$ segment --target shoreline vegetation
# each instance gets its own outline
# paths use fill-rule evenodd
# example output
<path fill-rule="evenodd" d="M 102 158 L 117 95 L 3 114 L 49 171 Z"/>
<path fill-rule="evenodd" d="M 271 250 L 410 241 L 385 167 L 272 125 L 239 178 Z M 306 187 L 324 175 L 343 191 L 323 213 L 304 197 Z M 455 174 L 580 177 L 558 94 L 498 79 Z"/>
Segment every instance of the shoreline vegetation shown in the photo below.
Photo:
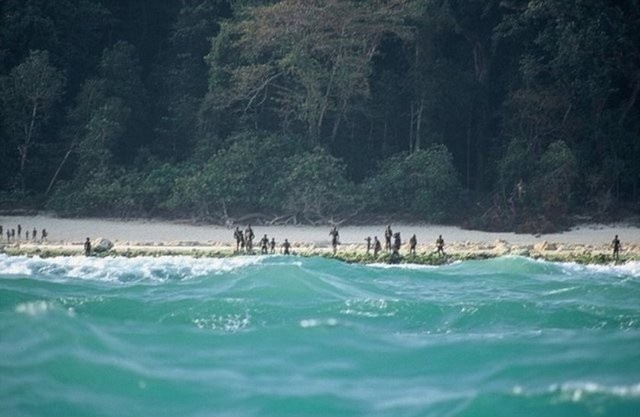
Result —
<path fill-rule="evenodd" d="M 640 12 L 637 2 L 599 1 L 591 8 L 576 0 L 498 1 L 405 0 L 401 1 L 200 0 L 156 2 L 152 8 L 145 2 L 114 0 L 52 1 L 0 1 L 0 210 L 45 210 L 70 218 L 89 217 L 189 219 L 215 224 L 316 225 L 398 221 L 456 224 L 473 229 L 547 234 L 566 230 L 586 218 L 602 223 L 639 215 L 640 198 L 640 76 L 640 36 L 637 30 Z"/>
<path fill-rule="evenodd" d="M 559 245 L 555 243 L 544 242 L 533 245 L 512 245 L 504 241 L 498 241 L 492 244 L 468 243 L 455 243 L 448 245 L 444 256 L 436 253 L 435 245 L 424 245 L 417 247 L 417 254 L 409 254 L 408 247 L 403 247 L 397 257 L 391 252 L 383 251 L 376 256 L 366 251 L 366 245 L 354 244 L 343 245 L 334 255 L 330 246 L 320 246 L 312 244 L 296 244 L 292 247 L 291 255 L 283 255 L 279 249 L 276 253 L 262 256 L 286 256 L 321 257 L 349 263 L 368 264 L 378 263 L 395 264 L 410 264 L 435 266 L 449 264 L 460 261 L 483 260 L 497 258 L 503 256 L 521 256 L 551 262 L 570 262 L 587 265 L 621 264 L 632 261 L 640 261 L 640 245 L 626 245 L 618 259 L 613 258 L 611 248 L 606 245 L 595 246 L 589 245 Z M 161 244 L 151 245 L 137 244 L 115 245 L 109 250 L 92 253 L 91 257 L 135 257 L 190 256 L 196 258 L 227 258 L 239 256 L 260 256 L 260 249 L 251 252 L 237 251 L 232 246 L 221 244 L 208 245 L 199 243 L 188 242 L 177 245 L 167 245 Z M 84 256 L 84 249 L 81 243 L 65 243 L 54 242 L 37 244 L 29 243 L 0 244 L 0 252 L 10 256 L 21 256 L 47 258 L 63 256 Z"/>

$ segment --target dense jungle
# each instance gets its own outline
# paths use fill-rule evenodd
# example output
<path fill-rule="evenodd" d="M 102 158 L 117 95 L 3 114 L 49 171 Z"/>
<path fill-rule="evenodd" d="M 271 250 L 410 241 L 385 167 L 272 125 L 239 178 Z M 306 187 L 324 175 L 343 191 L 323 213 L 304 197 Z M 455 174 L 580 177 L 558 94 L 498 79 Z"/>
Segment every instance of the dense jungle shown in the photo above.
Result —
<path fill-rule="evenodd" d="M 572 0 L 63 0 L 3 0 L 0 4 L 0 209 L 6 212 L 45 210 L 60 216 L 186 219 L 210 223 L 333 224 L 394 220 L 455 224 L 471 228 L 539 233 L 563 229 L 579 221 L 607 221 L 638 216 L 640 199 L 640 1 Z"/>

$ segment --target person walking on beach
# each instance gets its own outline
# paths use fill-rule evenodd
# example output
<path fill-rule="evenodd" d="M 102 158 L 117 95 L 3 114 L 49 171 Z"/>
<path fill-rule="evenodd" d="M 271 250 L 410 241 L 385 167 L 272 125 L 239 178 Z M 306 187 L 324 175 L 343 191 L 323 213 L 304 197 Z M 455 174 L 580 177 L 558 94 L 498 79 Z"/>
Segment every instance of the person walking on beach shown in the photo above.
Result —
<path fill-rule="evenodd" d="M 41 240 L 42 242 L 46 242 L 47 241 L 48 233 L 46 230 L 46 229 L 43 228 L 41 232 Z"/>
<path fill-rule="evenodd" d="M 276 244 L 275 238 L 272 237 L 271 241 L 270 242 L 270 252 L 271 254 L 275 254 L 275 250 Z"/>
<path fill-rule="evenodd" d="M 377 236 L 374 236 L 373 251 L 374 249 L 374 257 L 377 257 L 379 252 L 382 250 L 382 246 L 380 241 L 378 240 Z"/>
<path fill-rule="evenodd" d="M 409 241 L 410 245 L 410 254 L 414 255 L 415 257 L 416 253 L 417 239 L 415 234 L 413 234 Z"/>
<path fill-rule="evenodd" d="M 20 224 L 19 225 L 18 223 L 17 228 L 18 239 L 21 240 L 21 238 L 22 228 Z"/>
<path fill-rule="evenodd" d="M 444 248 L 444 241 L 441 234 L 438 238 L 436 241 L 436 253 L 443 256 L 445 255 Z"/>
<path fill-rule="evenodd" d="M 7 239 L 7 243 L 9 243 L 10 242 L 11 234 L 10 230 L 8 228 L 6 232 Z"/>
<path fill-rule="evenodd" d="M 260 242 L 261 244 L 261 254 L 267 254 L 268 252 L 269 239 L 268 238 L 266 234 L 264 234 L 264 235 Z"/>
<path fill-rule="evenodd" d="M 370 254 L 371 244 L 371 240 L 370 236 L 368 236 L 365 238 L 366 244 L 366 254 L 368 255 Z"/>
<path fill-rule="evenodd" d="M 253 240 L 255 236 L 250 224 L 249 224 L 245 230 L 244 236 L 247 253 L 252 251 Z"/>
<path fill-rule="evenodd" d="M 37 239 L 37 230 L 34 226 L 32 233 L 32 240 L 35 242 Z"/>
<path fill-rule="evenodd" d="M 282 244 L 283 250 L 283 254 L 285 255 L 289 255 L 290 253 L 289 248 L 290 250 L 291 245 L 288 240 L 288 239 L 285 238 L 283 245 Z"/>
<path fill-rule="evenodd" d="M 390 225 L 387 225 L 384 236 L 385 236 L 385 250 L 387 251 L 391 250 L 391 239 L 393 235 Z"/>
<path fill-rule="evenodd" d="M 619 254 L 621 246 L 621 243 L 617 235 L 616 234 L 612 242 L 613 252 L 613 258 L 616 260 L 620 259 L 619 258 Z"/>
<path fill-rule="evenodd" d="M 329 234 L 331 237 L 331 243 L 333 251 L 334 256 L 335 255 L 337 250 L 337 246 L 339 243 L 339 233 L 336 227 L 334 226 L 330 232 Z"/>
<path fill-rule="evenodd" d="M 30 233 L 28 229 L 26 232 L 26 241 L 29 241 L 29 233 Z"/>
<path fill-rule="evenodd" d="M 84 243 L 84 252 L 86 257 L 91 256 L 91 244 L 90 239 L 91 238 L 87 237 Z"/>

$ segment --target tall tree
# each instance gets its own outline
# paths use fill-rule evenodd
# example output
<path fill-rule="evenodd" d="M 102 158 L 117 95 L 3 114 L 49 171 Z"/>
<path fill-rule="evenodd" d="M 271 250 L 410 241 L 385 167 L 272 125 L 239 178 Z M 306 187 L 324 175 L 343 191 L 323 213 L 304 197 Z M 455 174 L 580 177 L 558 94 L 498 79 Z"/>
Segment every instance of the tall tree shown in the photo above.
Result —
<path fill-rule="evenodd" d="M 231 92 L 216 91 L 214 83 L 210 88 L 214 102 L 232 111 L 253 121 L 259 128 L 263 120 L 277 119 L 282 130 L 303 132 L 311 144 L 334 141 L 349 109 L 356 102 L 369 96 L 370 62 L 376 53 L 383 34 L 387 32 L 401 32 L 402 28 L 400 17 L 403 10 L 399 2 L 312 1 L 284 0 L 273 5 L 249 9 L 245 19 L 228 30 L 242 59 L 230 61 L 218 60 L 233 57 L 219 50 L 229 46 L 218 42 L 209 56 L 214 78 L 227 77 L 231 85 Z"/>
<path fill-rule="evenodd" d="M 630 155 L 637 155 L 637 149 L 628 146 L 630 137 L 638 132 L 638 124 L 626 124 L 627 115 L 634 109 L 640 88 L 640 57 L 636 31 L 630 31 L 630 27 L 637 27 L 640 15 L 638 6 L 631 3 L 624 6 L 601 0 L 591 2 L 550 0 L 545 2 L 530 2 L 513 25 L 515 34 L 526 34 L 524 41 L 527 47 L 519 68 L 521 80 L 508 102 L 508 116 L 505 133 L 518 134 L 534 144 L 534 150 L 541 152 L 550 143 L 561 139 L 581 157 L 583 186 L 586 191 L 587 204 L 615 201 L 625 197 L 620 190 L 624 185 L 634 187 L 634 179 L 624 175 L 625 167 L 638 165 Z"/>
<path fill-rule="evenodd" d="M 48 50 L 52 64 L 66 73 L 69 90 L 73 95 L 88 73 L 94 70 L 107 37 L 109 26 L 113 24 L 113 17 L 100 0 L 6 0 L 0 3 L 0 73 L 22 62 L 31 50 Z"/>
<path fill-rule="evenodd" d="M 160 138 L 152 147 L 156 154 L 174 160 L 180 160 L 186 157 L 194 147 L 199 125 L 198 113 L 200 104 L 207 90 L 207 79 L 208 71 L 204 58 L 211 46 L 210 39 L 219 33 L 219 20 L 230 17 L 230 6 L 226 0 L 188 0 L 183 2 L 167 41 L 167 48 L 160 56 L 152 77 L 152 83 L 160 87 L 153 91 L 156 116 L 155 131 Z"/>
<path fill-rule="evenodd" d="M 18 180 L 22 190 L 26 189 L 25 177 L 29 160 L 30 152 L 42 136 L 42 127 L 50 117 L 53 107 L 60 99 L 64 91 L 65 79 L 64 75 L 50 63 L 48 51 L 31 51 L 31 52 L 24 62 L 12 69 L 8 76 L 2 79 L 3 119 L 9 134 L 16 142 L 19 165 Z"/>
<path fill-rule="evenodd" d="M 145 140 L 148 136 L 149 126 L 149 108 L 148 95 L 142 79 L 142 71 L 136 47 L 125 41 L 119 41 L 112 47 L 104 50 L 99 66 L 99 74 L 105 83 L 106 95 L 121 100 L 122 106 L 126 106 L 125 113 L 129 115 L 124 123 L 123 129 L 114 144 L 112 149 L 118 163 L 132 163 L 138 149 L 145 144 Z"/>
<path fill-rule="evenodd" d="M 61 134 L 61 138 L 66 144 L 63 154 L 50 180 L 45 192 L 45 196 L 49 195 L 70 157 L 76 150 L 81 141 L 86 137 L 90 122 L 94 113 L 106 100 L 106 90 L 104 80 L 88 79 L 83 85 L 76 98 L 75 105 L 70 108 L 67 115 L 65 124 Z"/>

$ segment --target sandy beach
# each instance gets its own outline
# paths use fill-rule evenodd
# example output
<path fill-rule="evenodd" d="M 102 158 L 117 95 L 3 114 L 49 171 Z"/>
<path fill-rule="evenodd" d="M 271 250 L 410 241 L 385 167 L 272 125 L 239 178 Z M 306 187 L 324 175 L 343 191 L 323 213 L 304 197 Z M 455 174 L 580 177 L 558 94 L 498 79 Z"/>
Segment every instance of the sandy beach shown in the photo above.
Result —
<path fill-rule="evenodd" d="M 27 249 L 42 246 L 76 248 L 80 249 L 85 239 L 106 238 L 114 243 L 114 249 L 122 251 L 131 248 L 163 252 L 170 248 L 188 250 L 199 248 L 231 249 L 234 245 L 233 228 L 211 225 L 197 225 L 178 222 L 145 220 L 65 219 L 44 215 L 30 216 L 0 216 L 0 224 L 5 229 L 0 242 L 6 245 L 6 230 L 22 226 L 22 236 L 8 246 Z M 505 254 L 534 250 L 538 251 L 610 253 L 612 238 L 617 234 L 622 242 L 622 254 L 635 258 L 640 257 L 640 228 L 626 224 L 584 224 L 562 233 L 535 235 L 508 233 L 494 233 L 462 229 L 456 226 L 391 224 L 393 231 L 401 233 L 403 243 L 408 241 L 411 235 L 416 234 L 418 242 L 418 251 L 429 252 L 435 249 L 435 239 L 441 234 L 446 242 L 446 250 L 451 253 L 489 251 Z M 286 237 L 295 248 L 319 251 L 328 250 L 330 245 L 329 227 L 283 226 L 258 226 L 253 226 L 257 242 L 265 233 L 269 238 L 274 237 L 279 245 Z M 377 236 L 382 242 L 385 224 L 364 226 L 348 226 L 339 228 L 341 249 L 356 252 L 365 250 L 365 238 Z M 48 242 L 32 242 L 32 231 L 35 227 L 39 240 L 43 227 L 48 231 Z M 28 241 L 25 234 L 28 230 L 30 235 Z M 242 230 L 247 225 L 239 225 Z"/>

